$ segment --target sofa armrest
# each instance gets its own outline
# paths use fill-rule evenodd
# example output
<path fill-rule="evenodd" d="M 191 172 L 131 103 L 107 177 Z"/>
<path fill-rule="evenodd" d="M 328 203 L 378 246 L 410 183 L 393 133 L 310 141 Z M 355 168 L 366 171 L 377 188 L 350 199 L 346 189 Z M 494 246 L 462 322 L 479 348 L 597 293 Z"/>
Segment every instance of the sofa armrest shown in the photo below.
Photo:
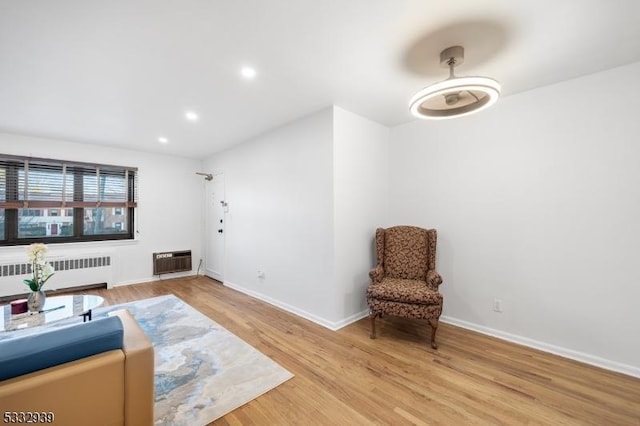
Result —
<path fill-rule="evenodd" d="M 428 270 L 427 273 L 427 285 L 433 290 L 438 291 L 438 289 L 439 285 L 443 283 L 442 277 L 434 270 Z"/>
<path fill-rule="evenodd" d="M 377 283 L 381 282 L 384 276 L 384 270 L 382 266 L 383 265 L 377 265 L 376 267 L 369 272 L 369 276 L 372 282 L 373 283 Z"/>
<path fill-rule="evenodd" d="M 152 425 L 154 421 L 154 350 L 151 342 L 132 315 L 127 310 L 119 310 L 110 313 L 111 316 L 117 316 L 121 319 L 124 329 L 123 351 L 125 355 L 125 380 L 124 405 L 125 424 L 138 425 Z"/>

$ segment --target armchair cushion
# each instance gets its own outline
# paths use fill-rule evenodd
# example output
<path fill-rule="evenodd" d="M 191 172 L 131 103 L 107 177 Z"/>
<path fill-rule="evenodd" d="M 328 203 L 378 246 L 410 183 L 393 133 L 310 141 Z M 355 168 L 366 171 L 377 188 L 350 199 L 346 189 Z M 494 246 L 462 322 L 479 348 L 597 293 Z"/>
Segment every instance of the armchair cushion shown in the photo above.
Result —
<path fill-rule="evenodd" d="M 379 283 L 370 285 L 367 290 L 367 297 L 383 300 L 422 305 L 442 304 L 442 294 L 429 288 L 426 282 L 422 281 L 386 277 Z"/>
<path fill-rule="evenodd" d="M 370 308 L 373 312 L 382 313 L 386 315 L 396 316 L 405 318 L 424 319 L 432 321 L 440 317 L 442 310 L 442 305 L 437 304 L 431 305 L 426 305 L 406 303 L 375 299 L 371 299 L 369 302 Z"/>
<path fill-rule="evenodd" d="M 428 267 L 427 259 L 428 255 L 428 240 L 427 230 L 421 228 L 405 226 L 406 227 L 393 227 L 385 230 L 384 245 L 384 265 L 385 275 L 389 277 L 396 278 L 420 280 L 425 281 Z"/>

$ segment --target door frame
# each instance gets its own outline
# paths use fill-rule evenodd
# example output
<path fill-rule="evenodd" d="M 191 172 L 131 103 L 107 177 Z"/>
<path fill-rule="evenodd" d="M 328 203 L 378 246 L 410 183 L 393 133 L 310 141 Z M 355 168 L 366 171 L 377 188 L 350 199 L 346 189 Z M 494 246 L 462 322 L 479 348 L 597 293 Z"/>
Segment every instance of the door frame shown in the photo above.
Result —
<path fill-rule="evenodd" d="M 223 171 L 213 173 L 213 180 L 206 185 L 205 194 L 205 263 L 204 274 L 209 277 L 222 282 L 224 281 L 224 273 L 226 250 L 226 236 L 227 208 L 219 202 L 226 202 L 226 188 Z M 219 229 L 223 229 L 221 235 L 217 234 Z M 219 238 L 223 241 L 212 241 Z M 223 223 L 218 223 L 221 218 Z"/>

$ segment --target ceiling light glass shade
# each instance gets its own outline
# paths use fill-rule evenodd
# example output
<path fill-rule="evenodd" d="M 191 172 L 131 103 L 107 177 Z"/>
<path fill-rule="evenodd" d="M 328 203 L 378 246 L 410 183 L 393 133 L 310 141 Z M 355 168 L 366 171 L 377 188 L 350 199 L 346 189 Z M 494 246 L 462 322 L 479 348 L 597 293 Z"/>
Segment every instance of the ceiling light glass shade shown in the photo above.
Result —
<path fill-rule="evenodd" d="M 499 99 L 501 87 L 499 83 L 491 78 L 483 77 L 453 77 L 426 87 L 413 96 L 409 104 L 411 113 L 417 118 L 426 119 L 444 119 L 468 115 L 490 107 Z"/>

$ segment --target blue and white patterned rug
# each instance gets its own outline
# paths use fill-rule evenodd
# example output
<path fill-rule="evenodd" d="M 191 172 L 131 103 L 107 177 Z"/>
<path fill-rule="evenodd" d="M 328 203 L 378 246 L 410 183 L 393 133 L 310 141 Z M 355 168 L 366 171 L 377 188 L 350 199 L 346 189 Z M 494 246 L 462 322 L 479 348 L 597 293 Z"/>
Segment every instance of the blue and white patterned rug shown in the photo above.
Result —
<path fill-rule="evenodd" d="M 294 376 L 290 372 L 224 328 L 173 295 L 168 295 L 95 309 L 93 313 L 93 319 L 106 316 L 108 312 L 125 308 L 134 316 L 153 344 L 155 352 L 155 424 L 192 426 L 205 425 L 281 384 Z M 69 321 L 61 321 L 51 326 L 67 325 Z"/>

